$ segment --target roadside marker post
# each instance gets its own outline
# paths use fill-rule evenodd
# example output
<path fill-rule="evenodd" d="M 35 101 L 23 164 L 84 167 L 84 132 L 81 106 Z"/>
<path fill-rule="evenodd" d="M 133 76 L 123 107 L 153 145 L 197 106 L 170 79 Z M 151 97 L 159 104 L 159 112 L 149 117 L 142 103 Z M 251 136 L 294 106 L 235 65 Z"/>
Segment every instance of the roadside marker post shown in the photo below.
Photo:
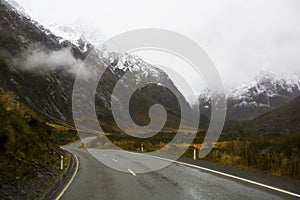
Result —
<path fill-rule="evenodd" d="M 63 170 L 63 158 L 64 158 L 62 154 L 61 156 L 61 170 Z"/>
<path fill-rule="evenodd" d="M 144 152 L 144 146 L 145 145 L 141 144 L 141 152 Z"/>
<path fill-rule="evenodd" d="M 194 146 L 194 150 L 193 159 L 196 160 L 196 158 L 197 148 L 195 144 Z"/>

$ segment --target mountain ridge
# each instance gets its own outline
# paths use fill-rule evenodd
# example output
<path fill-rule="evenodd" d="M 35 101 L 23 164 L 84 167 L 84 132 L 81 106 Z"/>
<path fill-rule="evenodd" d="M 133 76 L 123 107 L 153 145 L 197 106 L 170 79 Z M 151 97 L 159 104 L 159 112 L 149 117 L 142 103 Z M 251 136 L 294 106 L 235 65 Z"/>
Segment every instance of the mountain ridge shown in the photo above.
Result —
<path fill-rule="evenodd" d="M 71 124 L 73 123 L 72 118 L 71 100 L 73 85 L 75 79 L 75 75 L 66 70 L 64 66 L 59 65 L 45 72 L 45 67 L 44 63 L 38 63 L 39 66 L 33 70 L 23 70 L 22 62 L 19 63 L 20 67 L 16 68 L 13 60 L 25 51 L 34 52 L 35 46 L 39 46 L 41 52 L 48 56 L 50 52 L 60 53 L 61 50 L 69 49 L 74 58 L 83 61 L 89 52 L 94 48 L 92 44 L 83 43 L 82 46 L 75 45 L 68 41 L 51 33 L 51 32 L 28 17 L 23 15 L 6 2 L 0 1 L 0 15 L 2 16 L 0 20 L 0 50 L 1 54 L 0 59 L 1 68 L 0 73 L 0 86 L 2 91 L 13 91 L 24 104 L 41 113 L 55 117 Z M 109 53 L 107 58 L 99 54 L 94 59 L 100 59 L 101 62 L 106 63 L 108 67 L 98 85 L 96 96 L 96 109 L 97 115 L 100 120 L 106 119 L 113 122 L 110 105 L 111 94 L 115 84 L 125 72 L 130 73 L 135 73 L 139 76 L 134 80 L 129 80 L 130 83 L 135 84 L 142 78 L 149 76 L 158 82 L 162 81 L 173 87 L 181 100 L 189 109 L 189 105 L 181 94 L 174 85 L 165 72 L 156 68 L 136 57 L 126 54 Z M 141 119 L 133 116 L 140 116 L 139 112 L 145 112 L 145 107 L 156 103 L 164 105 L 168 114 L 168 118 L 166 126 L 170 126 L 174 128 L 178 127 L 180 119 L 180 111 L 179 106 L 175 99 L 174 95 L 167 91 L 158 93 L 163 87 L 159 85 L 152 87 L 148 86 L 136 91 L 135 97 L 146 103 L 138 105 L 142 107 L 131 109 L 133 120 L 140 124 L 147 124 L 149 120 L 145 119 Z"/>
<path fill-rule="evenodd" d="M 283 77 L 270 72 L 263 72 L 252 82 L 243 84 L 238 86 L 234 89 L 231 89 L 227 97 L 227 120 L 236 120 L 241 121 L 254 119 L 260 115 L 280 107 L 286 104 L 299 95 L 300 95 L 300 78 L 297 76 L 291 76 Z M 210 108 L 210 95 L 208 90 L 199 97 L 200 110 L 204 113 L 209 116 Z"/>

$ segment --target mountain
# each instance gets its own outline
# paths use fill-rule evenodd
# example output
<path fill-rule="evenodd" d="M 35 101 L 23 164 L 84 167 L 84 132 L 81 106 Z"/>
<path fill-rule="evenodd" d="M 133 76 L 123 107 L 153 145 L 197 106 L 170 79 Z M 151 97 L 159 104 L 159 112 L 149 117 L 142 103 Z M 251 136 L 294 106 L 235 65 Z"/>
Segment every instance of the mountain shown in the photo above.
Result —
<path fill-rule="evenodd" d="M 82 38 L 75 43 L 55 35 L 38 23 L 34 21 L 21 11 L 5 1 L 0 1 L 0 91 L 13 91 L 19 100 L 26 105 L 38 112 L 46 116 L 50 116 L 73 125 L 71 103 L 72 91 L 76 73 L 79 65 L 95 46 Z M 107 122 L 107 131 L 111 126 L 115 126 L 110 106 L 111 94 L 115 85 L 122 76 L 126 73 L 132 73 L 136 79 L 126 81 L 130 84 L 136 84 L 141 80 L 148 77 L 161 83 L 170 85 L 180 99 L 189 110 L 189 105 L 181 94 L 174 85 L 165 72 L 145 62 L 136 56 L 123 53 L 97 51 L 99 54 L 93 58 L 109 66 L 100 80 L 96 94 L 96 110 L 98 118 L 102 121 Z M 166 127 L 178 128 L 180 118 L 180 111 L 178 101 L 172 92 L 159 84 L 146 86 L 136 91 L 131 99 L 130 109 L 130 113 L 134 121 L 142 126 L 150 122 L 150 118 L 141 116 L 148 116 L 148 108 L 154 104 L 160 104 L 164 105 L 168 115 Z"/>
<path fill-rule="evenodd" d="M 299 123 L 300 125 L 300 96 L 298 96 L 285 105 L 264 114 L 251 120 L 239 122 L 235 121 L 228 121 L 225 127 L 225 132 L 229 134 L 250 135 L 254 135 L 267 136 L 265 135 L 274 136 L 299 134 L 300 130 Z"/>
<path fill-rule="evenodd" d="M 249 120 L 280 107 L 286 104 L 294 98 L 300 95 L 300 78 L 296 76 L 281 76 L 268 72 L 263 72 L 253 81 L 247 84 L 241 85 L 236 88 L 231 90 L 227 96 L 227 120 Z M 210 98 L 209 91 L 201 95 L 199 99 L 200 103 L 200 108 L 202 112 L 209 116 L 210 110 Z"/>
<path fill-rule="evenodd" d="M 300 130 L 300 96 L 298 96 L 291 101 L 287 104 L 281 107 L 270 112 L 264 114 L 248 122 L 246 127 L 245 130 L 246 133 L 271 134 L 275 134 L 275 135 L 279 134 L 283 135 L 288 134 L 299 134 Z"/>
<path fill-rule="evenodd" d="M 0 1 L 0 8 L 0 64 L 1 68 L 0 73 L 0 89 L 3 91 L 13 91 L 22 102 L 37 111 L 44 114 L 53 116 L 62 120 L 70 122 L 71 110 L 70 92 L 72 87 L 74 77 L 71 76 L 62 70 L 56 70 L 46 73 L 36 71 L 33 73 L 27 70 L 22 70 L 22 66 L 16 67 L 14 63 L 17 57 L 19 57 L 24 51 L 29 52 L 34 50 L 36 46 L 40 45 L 41 50 L 49 51 L 58 51 L 68 47 L 73 55 L 79 58 L 84 58 L 84 54 L 77 48 L 69 42 L 67 41 L 60 43 L 61 38 L 57 37 L 22 13 L 6 2 Z"/>

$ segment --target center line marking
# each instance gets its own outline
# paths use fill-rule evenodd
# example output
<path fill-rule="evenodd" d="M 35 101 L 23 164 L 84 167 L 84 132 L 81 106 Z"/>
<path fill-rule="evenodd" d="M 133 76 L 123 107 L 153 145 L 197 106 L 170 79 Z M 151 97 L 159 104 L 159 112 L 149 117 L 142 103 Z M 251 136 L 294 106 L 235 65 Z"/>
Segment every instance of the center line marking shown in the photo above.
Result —
<path fill-rule="evenodd" d="M 128 169 L 128 170 L 133 176 L 137 176 L 136 175 L 132 170 Z"/>
<path fill-rule="evenodd" d="M 113 160 L 113 161 L 118 162 L 114 157 Z"/>

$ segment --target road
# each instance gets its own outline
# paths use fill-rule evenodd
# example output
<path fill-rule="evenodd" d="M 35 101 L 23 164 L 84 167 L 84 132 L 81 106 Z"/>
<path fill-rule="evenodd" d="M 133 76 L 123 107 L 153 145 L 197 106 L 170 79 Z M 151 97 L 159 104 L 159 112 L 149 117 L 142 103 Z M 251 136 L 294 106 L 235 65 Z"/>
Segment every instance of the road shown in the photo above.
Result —
<path fill-rule="evenodd" d="M 95 155 L 105 162 L 115 166 L 123 166 L 125 172 L 121 172 L 106 166 L 93 157 L 87 150 L 78 148 L 81 143 L 75 143 L 64 148 L 77 155 L 80 164 L 77 174 L 70 186 L 63 195 L 62 199 L 66 200 L 75 199 L 106 199 L 111 200 L 128 199 L 132 200 L 137 199 L 161 199 L 165 200 L 170 199 L 239 199 L 293 199 L 292 196 L 284 194 L 247 183 L 213 174 L 205 171 L 173 163 L 169 166 L 163 169 L 157 171 L 146 173 L 138 173 L 134 171 L 143 168 L 147 168 L 147 163 L 152 163 L 157 164 L 160 162 L 167 162 L 154 158 L 148 158 L 139 154 L 135 154 L 117 151 L 99 150 Z"/>

